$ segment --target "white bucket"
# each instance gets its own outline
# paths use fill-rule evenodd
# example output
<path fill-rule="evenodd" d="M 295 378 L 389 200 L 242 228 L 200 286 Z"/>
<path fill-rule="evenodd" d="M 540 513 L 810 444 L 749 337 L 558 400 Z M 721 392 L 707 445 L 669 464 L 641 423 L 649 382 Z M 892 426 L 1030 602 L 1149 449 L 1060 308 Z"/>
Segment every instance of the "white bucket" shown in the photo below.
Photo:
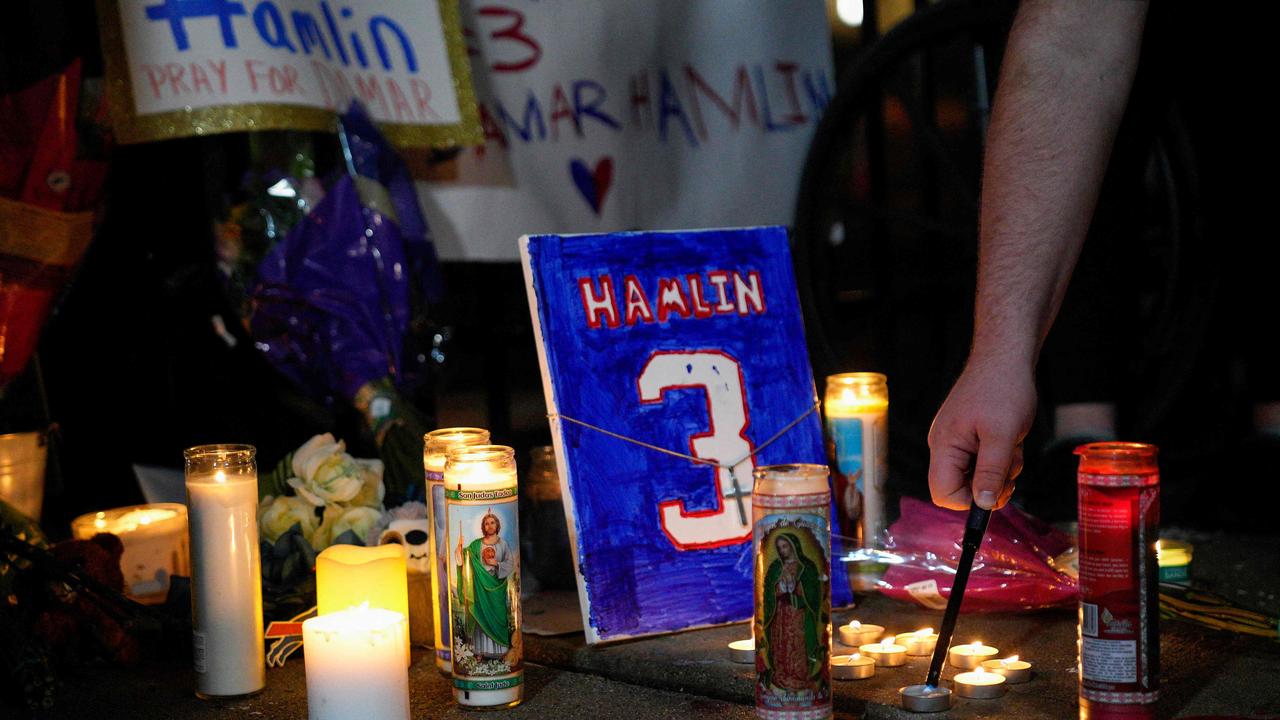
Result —
<path fill-rule="evenodd" d="M 43 433 L 37 432 L 27 432 L 0 435 L 0 498 L 37 522 L 41 515 L 44 487 L 47 447 Z"/>

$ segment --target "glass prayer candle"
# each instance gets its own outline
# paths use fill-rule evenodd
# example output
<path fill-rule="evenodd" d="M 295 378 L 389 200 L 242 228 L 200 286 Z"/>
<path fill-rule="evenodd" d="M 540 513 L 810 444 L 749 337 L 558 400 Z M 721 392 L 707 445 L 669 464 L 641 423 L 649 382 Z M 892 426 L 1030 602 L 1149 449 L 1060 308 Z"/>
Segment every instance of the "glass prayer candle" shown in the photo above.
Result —
<path fill-rule="evenodd" d="M 851 372 L 827 377 L 824 404 L 829 453 L 836 475 L 836 491 L 842 517 L 852 520 L 860 545 L 869 548 L 881 547 L 887 519 L 886 490 L 888 453 L 887 430 L 888 396 L 886 377 L 881 373 Z M 855 590 L 870 590 L 886 568 L 883 564 L 862 562 L 852 565 L 852 580 Z"/>
<path fill-rule="evenodd" d="M 1159 516 L 1159 476 L 1156 446 L 1138 443 L 1106 442 L 1083 445 L 1074 451 L 1080 458 L 1078 474 L 1080 620 L 1079 625 L 1079 670 L 1081 715 L 1096 718 L 1122 714 L 1137 716 L 1151 713 L 1159 691 L 1159 570 L 1156 556 Z"/>
<path fill-rule="evenodd" d="M 401 545 L 389 544 L 368 547 L 342 544 L 328 547 L 316 557 L 317 615 L 324 615 L 362 605 L 372 608 L 389 610 L 400 614 L 406 618 L 403 628 L 404 661 L 407 667 L 411 660 L 408 618 L 408 599 L 406 562 Z"/>
<path fill-rule="evenodd" d="M 76 539 L 87 540 L 100 533 L 115 534 L 121 541 L 124 548 L 120 563 L 127 596 L 146 604 L 162 603 L 168 592 L 170 577 L 174 575 L 189 576 L 187 507 L 177 503 L 159 503 L 118 508 L 79 516 L 71 523 L 72 534 Z"/>
<path fill-rule="evenodd" d="M 196 694 L 204 699 L 240 696 L 260 691 L 265 685 L 261 583 L 257 521 L 258 491 L 255 447 L 247 445 L 203 445 L 185 450 L 185 475 L 189 515 L 193 640 Z"/>
<path fill-rule="evenodd" d="M 444 539 L 447 535 L 444 478 L 444 471 L 448 452 L 455 447 L 489 444 L 490 432 L 479 428 L 455 427 L 434 430 L 424 435 L 424 452 L 423 456 L 429 525 L 428 549 L 433 562 L 431 575 L 432 619 L 436 666 L 447 674 L 451 669 L 451 656 L 449 637 L 448 601 L 449 603 L 447 544 Z"/>
<path fill-rule="evenodd" d="M 756 715 L 767 720 L 806 720 L 832 717 L 830 653 L 830 492 L 826 465 L 797 464 L 756 467 L 753 492 L 754 611 L 753 634 L 756 644 Z"/>
<path fill-rule="evenodd" d="M 457 447 L 448 454 L 445 469 L 446 510 L 450 556 L 449 572 L 452 673 L 455 699 L 464 706 L 479 707 L 513 706 L 523 699 L 522 623 L 521 619 L 517 479 L 513 449 L 495 444 Z"/>

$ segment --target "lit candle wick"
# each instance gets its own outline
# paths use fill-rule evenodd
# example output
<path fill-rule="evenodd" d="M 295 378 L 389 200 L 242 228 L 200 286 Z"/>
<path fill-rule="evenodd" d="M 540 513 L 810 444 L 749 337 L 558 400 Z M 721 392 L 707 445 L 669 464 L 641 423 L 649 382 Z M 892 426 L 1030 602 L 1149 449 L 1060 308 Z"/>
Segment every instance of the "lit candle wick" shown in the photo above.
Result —
<path fill-rule="evenodd" d="M 860 653 L 855 653 L 851 655 L 850 660 L 851 662 L 854 661 L 861 659 L 861 657 Z"/>
<path fill-rule="evenodd" d="M 971 645 L 972 651 L 976 653 L 981 647 L 981 641 L 974 641 Z"/>
<path fill-rule="evenodd" d="M 215 474 L 215 481 L 219 483 L 226 483 L 226 476 L 224 471 L 218 470 Z"/>
<path fill-rule="evenodd" d="M 849 627 L 855 630 L 860 629 L 861 625 L 860 621 L 852 620 Z"/>
<path fill-rule="evenodd" d="M 1018 661 L 1019 657 L 1018 655 L 1014 655 L 1010 657 L 1002 660 L 1002 664 L 1006 666 Z"/>

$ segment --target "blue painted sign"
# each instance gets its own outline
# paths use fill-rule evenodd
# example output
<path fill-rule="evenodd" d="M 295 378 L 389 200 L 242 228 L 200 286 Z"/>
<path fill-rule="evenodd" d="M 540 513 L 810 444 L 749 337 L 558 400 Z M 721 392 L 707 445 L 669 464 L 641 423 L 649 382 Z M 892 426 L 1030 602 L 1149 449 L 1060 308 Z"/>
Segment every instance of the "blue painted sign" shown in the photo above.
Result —
<path fill-rule="evenodd" d="M 525 237 L 521 244 L 561 479 L 565 494 L 588 642 L 598 642 L 749 619 L 753 608 L 751 553 L 751 471 L 756 465 L 826 462 L 819 415 L 785 229 L 766 227 L 747 229 Z M 852 597 L 843 571 L 832 573 L 833 602 L 846 605 Z"/>

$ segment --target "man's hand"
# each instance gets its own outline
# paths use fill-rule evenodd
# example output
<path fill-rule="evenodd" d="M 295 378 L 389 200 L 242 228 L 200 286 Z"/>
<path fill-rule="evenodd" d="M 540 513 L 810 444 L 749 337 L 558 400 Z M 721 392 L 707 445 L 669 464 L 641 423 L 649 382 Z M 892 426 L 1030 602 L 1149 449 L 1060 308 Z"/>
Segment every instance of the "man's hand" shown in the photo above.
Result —
<path fill-rule="evenodd" d="M 930 463 L 928 478 L 933 502 L 939 506 L 964 511 L 974 501 L 983 508 L 996 509 L 1007 503 L 1014 489 L 1013 481 L 1021 471 L 1023 462 L 1022 443 L 1034 418 L 1036 399 L 1033 368 L 1028 362 L 972 357 L 938 412 L 929 433 Z"/>

